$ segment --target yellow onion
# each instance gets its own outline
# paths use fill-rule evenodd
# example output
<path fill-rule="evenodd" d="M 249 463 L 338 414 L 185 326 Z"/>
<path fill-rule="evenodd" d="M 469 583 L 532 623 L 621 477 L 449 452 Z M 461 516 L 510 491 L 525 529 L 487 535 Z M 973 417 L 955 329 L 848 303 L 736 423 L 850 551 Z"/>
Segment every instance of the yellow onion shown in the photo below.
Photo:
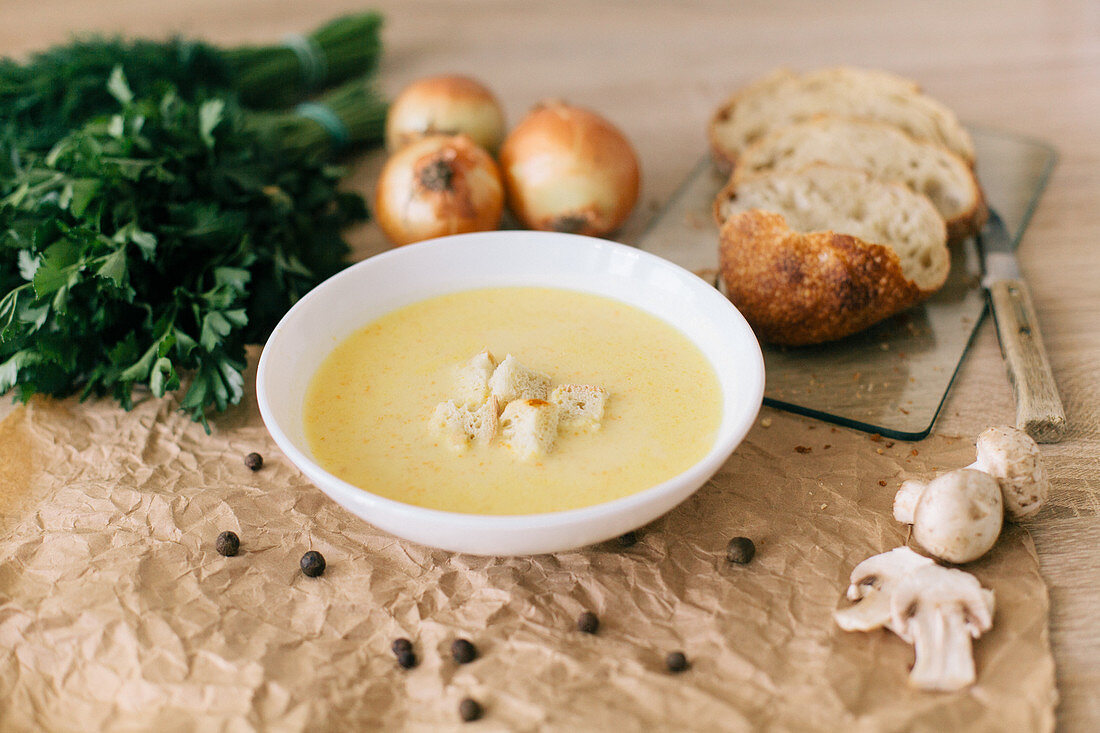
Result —
<path fill-rule="evenodd" d="M 375 197 L 375 217 L 388 238 L 397 246 L 435 237 L 461 233 L 492 230 L 498 227 L 503 208 L 503 188 L 499 169 L 489 154 L 464 135 L 450 136 L 437 135 L 422 138 L 404 147 L 388 159 L 380 175 Z"/>
<path fill-rule="evenodd" d="M 615 230 L 626 220 L 638 198 L 640 182 L 638 158 L 628 140 L 614 125 L 593 112 L 556 101 L 542 103 L 533 109 L 507 137 L 501 149 L 500 160 L 510 210 L 529 228 L 601 236 Z"/>
<path fill-rule="evenodd" d="M 496 152 L 505 134 L 505 120 L 501 106 L 491 91 L 479 82 L 468 77 L 451 75 L 429 77 L 414 82 L 404 89 L 391 104 L 386 121 L 386 148 L 392 153 L 410 142 L 430 134 L 467 134 L 480 146 L 491 152 Z"/>

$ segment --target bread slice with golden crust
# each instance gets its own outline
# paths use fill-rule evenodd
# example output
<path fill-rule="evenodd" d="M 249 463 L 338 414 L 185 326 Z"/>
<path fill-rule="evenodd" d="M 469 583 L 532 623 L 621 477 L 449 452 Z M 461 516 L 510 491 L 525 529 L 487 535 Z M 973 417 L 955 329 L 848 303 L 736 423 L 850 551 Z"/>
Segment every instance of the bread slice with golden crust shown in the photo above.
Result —
<path fill-rule="evenodd" d="M 728 295 L 763 340 L 786 345 L 805 345 L 835 340 L 861 330 L 908 307 L 936 291 L 946 280 L 950 266 L 945 224 L 928 199 L 899 184 L 882 182 L 862 171 L 818 165 L 794 172 L 775 173 L 743 181 L 725 203 L 719 250 L 720 270 Z"/>
<path fill-rule="evenodd" d="M 949 239 L 956 240 L 975 234 L 985 221 L 987 212 L 980 186 L 970 166 L 951 150 L 937 143 L 917 140 L 895 126 L 885 123 L 822 115 L 809 120 L 774 129 L 742 151 L 724 195 L 728 195 L 744 179 L 777 171 L 797 170 L 818 163 L 863 169 L 882 180 L 900 182 L 927 196 L 945 220 Z"/>
<path fill-rule="evenodd" d="M 969 134 L 950 109 L 923 93 L 914 82 L 884 71 L 845 67 L 820 69 L 800 75 L 785 69 L 779 70 L 739 91 L 717 110 L 709 125 L 709 138 L 716 163 L 723 171 L 730 172 L 744 149 L 775 128 L 824 114 L 879 121 L 894 125 L 917 139 L 936 142 L 949 148 L 973 167 L 974 147 Z"/>

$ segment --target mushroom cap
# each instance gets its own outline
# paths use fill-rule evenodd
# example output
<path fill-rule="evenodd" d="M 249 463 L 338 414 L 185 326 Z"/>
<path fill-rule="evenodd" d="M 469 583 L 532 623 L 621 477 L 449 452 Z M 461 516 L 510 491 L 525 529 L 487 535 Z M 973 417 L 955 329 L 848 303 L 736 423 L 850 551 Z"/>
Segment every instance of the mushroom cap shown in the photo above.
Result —
<path fill-rule="evenodd" d="M 1002 493 L 998 484 L 989 474 L 971 469 L 959 469 L 944 474 L 931 481 L 919 498 L 914 514 L 913 536 L 924 549 L 937 558 L 954 563 L 964 563 L 977 559 L 992 547 L 1000 532 L 1004 515 Z"/>
<path fill-rule="evenodd" d="M 1049 492 L 1049 483 L 1038 444 L 1024 432 L 1011 427 L 1002 426 L 987 429 L 977 438 L 977 459 L 973 466 L 993 476 L 1001 487 L 1005 509 L 1011 519 L 1021 519 L 1032 515 L 1037 512 L 1045 501 Z"/>
<path fill-rule="evenodd" d="M 948 568 L 933 564 L 918 569 L 901 580 L 891 597 L 891 623 L 894 630 L 905 641 L 912 643 L 913 620 L 921 613 L 962 614 L 966 630 L 974 639 L 991 628 L 995 605 L 994 592 L 983 588 L 977 578 L 963 570 Z"/>
<path fill-rule="evenodd" d="M 839 627 L 847 631 L 869 631 L 889 624 L 891 612 L 890 600 L 896 587 L 904 578 L 920 568 L 935 563 L 931 559 L 919 554 L 907 547 L 900 547 L 868 558 L 856 565 L 850 576 L 850 584 L 847 590 L 847 598 L 855 604 L 834 613 L 834 618 Z"/>

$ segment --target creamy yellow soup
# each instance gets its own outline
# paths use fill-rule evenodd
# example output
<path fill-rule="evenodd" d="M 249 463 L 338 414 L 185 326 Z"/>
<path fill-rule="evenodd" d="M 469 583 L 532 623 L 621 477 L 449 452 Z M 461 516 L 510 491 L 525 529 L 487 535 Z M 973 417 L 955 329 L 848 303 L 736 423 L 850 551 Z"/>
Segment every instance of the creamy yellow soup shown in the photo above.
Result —
<path fill-rule="evenodd" d="M 455 512 L 501 515 L 541 513 L 588 506 L 627 496 L 681 473 L 702 458 L 710 449 L 721 418 L 721 388 L 708 360 L 680 331 L 654 316 L 612 299 L 560 289 L 518 287 L 472 290 L 431 298 L 385 315 L 348 337 L 326 358 L 309 384 L 304 407 L 305 433 L 317 463 L 345 481 L 379 495 L 418 506 Z M 603 386 L 610 394 L 599 429 L 588 431 L 561 431 L 547 455 L 521 461 L 498 441 L 457 452 L 430 428 L 435 405 L 453 397 L 455 368 L 486 348 L 500 361 L 509 353 L 526 366 L 550 376 L 554 385 L 569 383 Z"/>

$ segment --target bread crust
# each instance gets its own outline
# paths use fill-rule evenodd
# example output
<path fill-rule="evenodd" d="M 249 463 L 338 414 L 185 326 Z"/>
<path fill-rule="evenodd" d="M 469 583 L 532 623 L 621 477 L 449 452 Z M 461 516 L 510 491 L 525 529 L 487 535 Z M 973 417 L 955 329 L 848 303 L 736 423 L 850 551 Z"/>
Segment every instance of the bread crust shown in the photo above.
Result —
<path fill-rule="evenodd" d="M 971 209 L 964 214 L 945 221 L 949 242 L 958 242 L 978 234 L 984 226 L 988 218 L 988 208 L 984 192 L 975 175 L 974 178 L 977 194 L 977 200 Z M 971 167 L 971 176 L 974 171 Z"/>
<path fill-rule="evenodd" d="M 891 248 L 832 231 L 801 233 L 791 230 L 782 214 L 754 209 L 732 215 L 721 227 L 719 253 L 721 274 L 730 300 L 737 306 L 761 339 L 777 344 L 795 346 L 821 343 L 849 336 L 907 308 L 935 292 L 923 290 L 903 275 L 899 258 Z"/>

